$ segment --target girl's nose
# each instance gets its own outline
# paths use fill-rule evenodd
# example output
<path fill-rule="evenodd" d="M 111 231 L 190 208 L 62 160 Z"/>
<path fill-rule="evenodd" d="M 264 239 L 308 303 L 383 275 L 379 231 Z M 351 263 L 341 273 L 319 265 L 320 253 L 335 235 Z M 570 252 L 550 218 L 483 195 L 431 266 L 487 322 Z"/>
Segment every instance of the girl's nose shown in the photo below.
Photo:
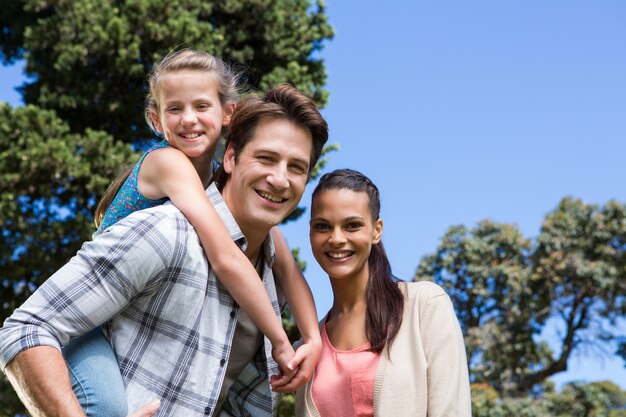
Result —
<path fill-rule="evenodd" d="M 185 110 L 182 114 L 181 119 L 181 123 L 184 125 L 191 125 L 196 123 L 198 119 L 196 113 L 192 110 Z"/>

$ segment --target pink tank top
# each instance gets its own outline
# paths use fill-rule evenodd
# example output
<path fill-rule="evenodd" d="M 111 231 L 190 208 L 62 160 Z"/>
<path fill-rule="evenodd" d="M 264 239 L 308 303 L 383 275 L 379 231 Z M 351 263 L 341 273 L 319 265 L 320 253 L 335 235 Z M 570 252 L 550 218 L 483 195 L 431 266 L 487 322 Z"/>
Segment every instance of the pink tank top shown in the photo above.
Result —
<path fill-rule="evenodd" d="M 380 355 L 366 350 L 370 347 L 369 343 L 357 348 L 347 351 L 338 350 L 333 347 L 327 335 L 324 320 L 321 333 L 322 343 L 322 352 L 316 368 L 312 389 L 312 397 L 321 417 L 373 417 L 373 402 L 374 380 Z"/>

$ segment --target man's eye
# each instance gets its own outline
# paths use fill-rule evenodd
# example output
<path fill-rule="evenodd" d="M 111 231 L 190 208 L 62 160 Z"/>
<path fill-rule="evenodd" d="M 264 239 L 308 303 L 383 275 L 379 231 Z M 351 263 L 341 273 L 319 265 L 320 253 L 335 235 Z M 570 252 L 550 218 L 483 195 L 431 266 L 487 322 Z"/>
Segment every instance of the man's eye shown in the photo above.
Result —
<path fill-rule="evenodd" d="M 300 165 L 294 164 L 295 165 L 291 165 L 291 169 L 295 172 L 299 173 L 297 174 L 302 174 L 307 172 L 307 171 L 304 167 Z"/>

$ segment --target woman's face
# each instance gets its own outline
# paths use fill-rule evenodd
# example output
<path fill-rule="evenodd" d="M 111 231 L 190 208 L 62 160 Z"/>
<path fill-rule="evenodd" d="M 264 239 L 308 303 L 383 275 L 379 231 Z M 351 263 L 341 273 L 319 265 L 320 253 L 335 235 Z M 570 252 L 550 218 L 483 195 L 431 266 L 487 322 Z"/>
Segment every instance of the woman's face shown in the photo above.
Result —
<path fill-rule="evenodd" d="M 321 191 L 314 199 L 312 203 L 312 216 L 310 224 L 310 240 L 313 254 L 321 267 L 332 279 L 343 279 L 363 276 L 366 279 L 368 275 L 368 258 L 373 245 L 380 241 L 383 227 L 382 220 L 372 220 L 369 205 L 368 195 L 364 192 L 356 192 L 346 189 Z"/>

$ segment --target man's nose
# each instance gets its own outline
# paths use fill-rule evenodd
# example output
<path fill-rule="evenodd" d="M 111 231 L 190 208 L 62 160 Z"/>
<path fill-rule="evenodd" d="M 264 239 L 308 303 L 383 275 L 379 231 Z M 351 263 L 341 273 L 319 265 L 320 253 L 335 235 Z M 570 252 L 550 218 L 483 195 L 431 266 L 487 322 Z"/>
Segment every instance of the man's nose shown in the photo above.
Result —
<path fill-rule="evenodd" d="M 288 188 L 289 184 L 287 169 L 282 164 L 278 164 L 272 168 L 272 172 L 267 176 L 267 180 L 275 189 L 282 190 Z"/>

